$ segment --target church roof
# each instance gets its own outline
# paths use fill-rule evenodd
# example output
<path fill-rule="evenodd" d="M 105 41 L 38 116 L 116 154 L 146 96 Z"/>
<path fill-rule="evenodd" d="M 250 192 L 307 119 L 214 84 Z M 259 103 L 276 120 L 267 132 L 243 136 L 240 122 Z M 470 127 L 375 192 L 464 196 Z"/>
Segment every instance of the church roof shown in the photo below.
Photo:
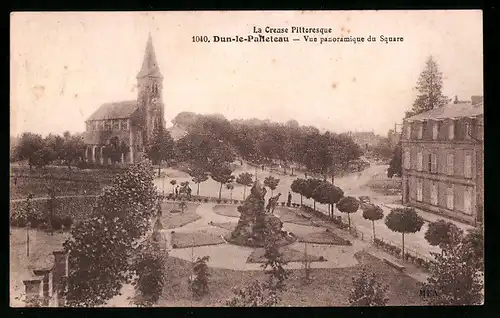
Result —
<path fill-rule="evenodd" d="M 156 57 L 153 45 L 151 34 L 149 34 L 142 66 L 140 71 L 137 76 L 137 78 L 148 77 L 158 77 L 162 78 L 162 75 L 159 69 L 159 66 Z"/>
<path fill-rule="evenodd" d="M 124 119 L 132 117 L 133 113 L 138 109 L 137 102 L 134 100 L 130 101 L 124 101 L 118 102 L 106 103 L 100 106 L 87 120 L 88 121 L 96 120 L 117 119 Z"/>

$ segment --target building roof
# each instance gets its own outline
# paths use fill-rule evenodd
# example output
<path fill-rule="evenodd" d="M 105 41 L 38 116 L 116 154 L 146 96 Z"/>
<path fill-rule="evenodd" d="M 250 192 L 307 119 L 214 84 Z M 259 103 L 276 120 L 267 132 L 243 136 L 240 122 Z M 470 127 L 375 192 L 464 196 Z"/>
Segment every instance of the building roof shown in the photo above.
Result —
<path fill-rule="evenodd" d="M 158 77 L 162 78 L 162 75 L 159 69 L 159 66 L 157 62 L 153 45 L 151 34 L 149 34 L 144 57 L 142 66 L 136 78 L 151 77 Z"/>
<path fill-rule="evenodd" d="M 482 102 L 472 105 L 471 101 L 466 103 L 452 104 L 437 108 L 415 115 L 404 120 L 408 122 L 428 120 L 433 120 L 452 119 L 468 117 L 469 118 L 477 117 L 483 115 L 483 110 L 484 106 Z"/>
<path fill-rule="evenodd" d="M 106 103 L 100 106 L 87 120 L 88 121 L 96 120 L 117 119 L 124 119 L 132 117 L 133 113 L 138 109 L 136 100 L 130 101 L 124 101 L 118 102 Z"/>

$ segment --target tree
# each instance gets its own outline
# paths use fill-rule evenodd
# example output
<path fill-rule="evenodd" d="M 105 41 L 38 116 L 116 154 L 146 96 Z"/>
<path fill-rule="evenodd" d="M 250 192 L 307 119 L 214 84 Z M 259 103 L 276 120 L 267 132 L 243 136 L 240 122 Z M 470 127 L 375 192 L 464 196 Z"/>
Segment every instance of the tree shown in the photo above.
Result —
<path fill-rule="evenodd" d="M 235 177 L 232 175 L 232 171 L 229 165 L 224 164 L 226 165 L 222 165 L 211 168 L 213 169 L 210 171 L 211 177 L 216 182 L 220 183 L 219 194 L 219 200 L 221 200 L 221 196 L 222 186 L 233 181 Z"/>
<path fill-rule="evenodd" d="M 388 228 L 395 232 L 402 233 L 402 256 L 404 260 L 404 237 L 405 233 L 414 233 L 419 232 L 425 221 L 420 217 L 414 208 L 396 208 L 391 210 L 391 211 L 385 219 L 385 223 Z"/>
<path fill-rule="evenodd" d="M 350 293 L 348 299 L 351 306 L 359 306 L 363 307 L 376 306 L 385 306 L 389 300 L 386 296 L 388 289 L 388 285 L 382 285 L 377 279 L 374 273 L 368 275 L 364 267 L 360 275 L 360 276 L 353 278 L 353 288 Z"/>
<path fill-rule="evenodd" d="M 239 184 L 243 185 L 244 189 L 243 198 L 243 200 L 245 200 L 246 194 L 246 187 L 251 186 L 253 182 L 253 175 L 249 173 L 245 172 L 246 173 L 242 173 L 236 178 L 236 182 Z"/>
<path fill-rule="evenodd" d="M 264 228 L 264 247 L 265 251 L 264 256 L 266 258 L 266 262 L 262 265 L 263 271 L 269 274 L 267 284 L 268 288 L 278 291 L 283 291 L 285 287 L 285 281 L 289 276 L 290 273 L 284 267 L 288 263 L 284 260 L 283 255 L 279 249 L 279 228 L 271 226 L 268 223 Z"/>
<path fill-rule="evenodd" d="M 63 141 L 62 147 L 60 151 L 60 159 L 64 160 L 69 170 L 71 170 L 71 166 L 77 161 L 83 159 L 85 155 L 85 145 L 81 137 L 77 136 L 71 136 L 68 131 Z"/>
<path fill-rule="evenodd" d="M 153 137 L 149 143 L 146 148 L 146 152 L 148 156 L 152 161 L 158 165 L 158 176 L 160 176 L 161 170 L 161 161 L 167 161 L 173 157 L 174 151 L 174 141 L 170 134 L 170 132 L 165 129 L 162 124 L 158 124 L 153 133 Z"/>
<path fill-rule="evenodd" d="M 273 194 L 273 192 L 277 187 L 280 181 L 281 180 L 273 177 L 273 176 L 269 176 L 265 178 L 263 184 L 271 189 L 271 197 Z"/>
<path fill-rule="evenodd" d="M 133 282 L 137 296 L 136 304 L 147 307 L 152 306 L 158 302 L 165 286 L 167 281 L 167 268 L 165 265 L 167 261 L 167 252 L 150 239 L 148 239 L 140 247 L 138 253 L 133 260 L 133 268 L 136 276 Z"/>
<path fill-rule="evenodd" d="M 315 188 L 312 194 L 312 198 L 316 201 L 322 204 L 329 204 L 330 202 L 330 193 L 332 190 L 333 185 L 332 184 L 325 181 L 323 181 Z"/>
<path fill-rule="evenodd" d="M 230 199 L 232 202 L 232 193 L 234 189 L 234 185 L 232 183 L 228 183 L 226 186 L 226 187 L 230 192 Z"/>
<path fill-rule="evenodd" d="M 317 179 L 312 178 L 310 179 L 306 179 L 304 185 L 303 194 L 307 199 L 313 198 L 313 205 L 315 211 L 316 205 L 316 201 L 313 197 L 314 191 L 318 186 L 324 182 L 323 180 Z"/>
<path fill-rule="evenodd" d="M 401 177 L 402 173 L 402 147 L 401 143 L 397 143 L 399 144 L 394 148 L 394 151 L 392 159 L 391 159 L 387 173 L 388 177 L 391 178 L 395 175 Z"/>
<path fill-rule="evenodd" d="M 45 146 L 35 152 L 29 160 L 31 160 L 30 166 L 32 164 L 39 168 L 42 168 L 49 164 L 57 158 L 57 155 L 55 151 L 51 148 L 47 146 Z"/>
<path fill-rule="evenodd" d="M 433 291 L 433 297 L 429 298 L 430 305 L 453 305 L 457 306 L 468 305 L 476 305 L 481 304 L 483 300 L 484 274 L 482 266 L 478 266 L 477 258 L 474 257 L 474 253 L 464 238 L 461 242 L 443 246 L 446 249 L 444 253 L 430 253 L 434 256 L 435 262 L 431 269 L 431 274 L 427 281 L 423 286 L 424 289 Z"/>
<path fill-rule="evenodd" d="M 424 237 L 428 241 L 430 245 L 435 246 L 440 246 L 443 252 L 445 251 L 445 245 L 457 244 L 461 240 L 463 235 L 463 231 L 459 228 L 452 222 L 447 222 L 444 220 L 439 220 L 434 222 L 430 223 Z"/>
<path fill-rule="evenodd" d="M 197 196 L 199 196 L 200 183 L 204 182 L 208 180 L 208 174 L 203 168 L 199 167 L 195 167 L 191 169 L 189 173 L 192 178 L 192 180 L 196 185 L 197 183 Z"/>
<path fill-rule="evenodd" d="M 301 200 L 301 206 L 303 203 L 303 196 L 304 190 L 306 186 L 306 180 L 304 179 L 298 178 L 292 181 L 291 188 L 292 192 L 300 194 Z"/>
<path fill-rule="evenodd" d="M 374 222 L 383 218 L 384 214 L 383 213 L 383 209 L 379 206 L 372 204 L 367 204 L 363 209 L 363 215 L 362 213 L 363 218 L 372 221 L 373 237 L 375 241 L 375 229 Z"/>
<path fill-rule="evenodd" d="M 332 184 L 332 185 L 328 194 L 328 202 L 330 205 L 331 211 L 331 215 L 333 218 L 334 208 L 339 201 L 344 197 L 344 193 L 342 189 Z"/>
<path fill-rule="evenodd" d="M 482 227 L 477 227 L 468 230 L 463 240 L 463 243 L 465 247 L 469 252 L 470 257 L 477 262 L 478 266 L 481 270 L 484 263 L 484 233 Z"/>
<path fill-rule="evenodd" d="M 360 205 L 357 199 L 348 195 L 347 197 L 343 197 L 336 205 L 339 211 L 345 213 L 347 213 L 348 217 L 349 226 L 349 230 L 351 229 L 350 214 L 354 213 L 358 210 Z"/>
<path fill-rule="evenodd" d="M 71 230 L 71 236 L 64 244 L 64 248 L 69 254 L 68 262 L 70 263 L 67 285 L 66 301 L 69 306 L 77 306 L 90 307 L 103 305 L 110 299 L 119 293 L 123 283 L 131 282 L 134 272 L 130 256 L 137 254 L 141 239 L 151 227 L 153 217 L 157 216 L 158 193 L 153 181 L 154 173 L 152 165 L 147 160 L 130 167 L 126 172 L 117 176 L 109 187 L 104 188 L 102 194 L 98 197 L 95 207 L 87 219 L 77 223 Z"/>
<path fill-rule="evenodd" d="M 419 77 L 415 88 L 418 92 L 417 97 L 413 104 L 412 110 L 406 113 L 405 117 L 407 118 L 420 113 L 436 108 L 442 107 L 450 102 L 450 99 L 442 94 L 443 80 L 443 74 L 439 69 L 438 65 L 432 56 L 428 56 L 425 67 Z"/>
<path fill-rule="evenodd" d="M 183 214 L 187 207 L 187 203 L 185 201 L 181 201 L 178 205 L 179 209 L 181 209 L 181 213 Z"/>
<path fill-rule="evenodd" d="M 175 192 L 175 186 L 177 183 L 178 182 L 174 179 L 170 181 L 170 183 L 172 186 L 172 194 L 176 193 Z"/>
<path fill-rule="evenodd" d="M 198 299 L 207 294 L 209 290 L 208 286 L 208 282 L 210 274 L 208 270 L 207 262 L 210 260 L 209 256 L 202 257 L 198 257 L 193 266 L 193 275 L 190 279 L 190 283 L 189 285 L 194 297 Z"/>

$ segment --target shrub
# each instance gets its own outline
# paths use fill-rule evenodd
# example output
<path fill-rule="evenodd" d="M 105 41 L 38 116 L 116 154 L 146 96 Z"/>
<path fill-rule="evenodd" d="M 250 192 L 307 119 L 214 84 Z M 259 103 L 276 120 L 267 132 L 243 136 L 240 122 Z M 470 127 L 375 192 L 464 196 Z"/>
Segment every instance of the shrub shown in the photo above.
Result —
<path fill-rule="evenodd" d="M 227 201 L 228 200 L 223 200 L 223 204 L 224 202 L 226 205 Z"/>
<path fill-rule="evenodd" d="M 208 271 L 208 267 L 207 263 L 209 260 L 209 256 L 202 257 L 198 257 L 194 264 L 193 269 L 193 275 L 189 279 L 189 287 L 192 292 L 194 297 L 198 299 L 205 295 L 209 292 L 208 285 L 208 281 L 210 274 Z"/>
<path fill-rule="evenodd" d="M 215 201 L 219 204 L 222 202 L 220 201 L 222 200 L 218 199 Z"/>
<path fill-rule="evenodd" d="M 56 230 L 61 230 L 63 226 L 62 223 L 62 218 L 56 215 L 51 218 L 50 219 L 50 224 L 53 230 L 58 231 Z"/>
<path fill-rule="evenodd" d="M 208 198 L 206 198 L 203 200 L 206 204 L 208 202 Z"/>

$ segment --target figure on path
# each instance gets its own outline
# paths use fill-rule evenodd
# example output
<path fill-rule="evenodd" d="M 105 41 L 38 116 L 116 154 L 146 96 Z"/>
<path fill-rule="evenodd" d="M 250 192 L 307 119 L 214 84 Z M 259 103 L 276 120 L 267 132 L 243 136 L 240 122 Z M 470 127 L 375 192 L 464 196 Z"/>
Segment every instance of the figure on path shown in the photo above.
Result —
<path fill-rule="evenodd" d="M 266 207 L 267 212 L 274 213 L 274 210 L 278 202 L 279 198 L 281 195 L 281 193 L 279 193 L 275 196 L 270 198 Z"/>
<path fill-rule="evenodd" d="M 178 196 L 179 192 L 179 187 L 178 185 L 175 189 L 175 195 Z"/>
<path fill-rule="evenodd" d="M 287 202 L 287 206 L 290 207 L 291 205 L 292 196 L 290 192 L 288 194 Z"/>

